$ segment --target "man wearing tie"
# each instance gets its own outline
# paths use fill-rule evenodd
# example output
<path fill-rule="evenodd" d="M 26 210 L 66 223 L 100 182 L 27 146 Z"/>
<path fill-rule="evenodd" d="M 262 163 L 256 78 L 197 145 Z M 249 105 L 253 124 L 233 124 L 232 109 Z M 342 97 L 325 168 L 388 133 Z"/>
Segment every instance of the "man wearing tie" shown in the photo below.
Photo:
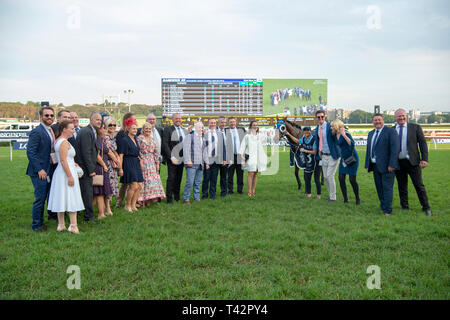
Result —
<path fill-rule="evenodd" d="M 208 197 L 215 200 L 216 198 L 216 190 L 217 180 L 219 169 L 219 164 L 222 164 L 222 161 L 219 161 L 218 151 L 219 149 L 219 144 L 218 133 L 216 129 L 216 119 L 210 118 L 208 124 L 208 129 L 204 136 L 204 140 L 206 145 L 208 156 L 208 161 L 209 169 L 205 169 L 203 172 L 202 193 L 202 199 L 207 199 Z"/>
<path fill-rule="evenodd" d="M 76 138 L 76 153 L 75 160 L 83 170 L 83 175 L 79 180 L 82 197 L 85 209 L 84 214 L 84 221 L 90 223 L 97 224 L 97 222 L 94 218 L 93 199 L 93 178 L 96 174 L 95 169 L 97 161 L 98 151 L 96 143 L 97 135 L 97 130 L 102 126 L 102 118 L 99 112 L 93 112 L 90 117 L 90 122 L 88 126 L 82 128 Z"/>
<path fill-rule="evenodd" d="M 166 185 L 167 204 L 173 204 L 173 199 L 178 202 L 180 199 L 180 186 L 182 178 L 184 165 L 183 162 L 183 140 L 187 134 L 186 130 L 181 127 L 182 122 L 181 115 L 175 112 L 172 117 L 172 121 L 173 125 L 164 128 L 162 140 L 162 153 L 166 160 L 168 169 L 168 175 Z"/>
<path fill-rule="evenodd" d="M 227 176 L 229 165 L 231 161 L 228 156 L 227 144 L 226 131 L 225 133 L 226 119 L 222 116 L 218 118 L 218 127 L 217 131 L 218 139 L 218 151 L 219 165 L 220 179 L 221 197 L 225 197 L 227 194 Z"/>
<path fill-rule="evenodd" d="M 242 161 L 240 156 L 237 154 L 240 148 L 240 144 L 243 139 L 245 135 L 245 129 L 241 127 L 236 127 L 236 119 L 232 117 L 229 120 L 229 128 L 226 129 L 227 145 L 227 154 L 231 164 L 228 169 L 228 194 L 233 194 L 233 182 L 234 174 L 236 171 L 237 187 L 237 193 L 242 195 L 244 186 L 243 179 L 243 172 L 241 164 Z"/>
<path fill-rule="evenodd" d="M 340 154 L 340 150 L 337 144 L 336 134 L 333 134 L 330 123 L 326 119 L 325 110 L 319 110 L 315 113 L 318 124 L 315 131 L 317 144 L 318 144 L 318 152 L 316 154 L 316 160 L 321 161 L 323 174 L 329 193 L 329 201 L 336 202 L 336 191 L 335 174 L 339 164 Z"/>
<path fill-rule="evenodd" d="M 402 108 L 395 111 L 395 119 L 397 123 L 394 127 L 399 136 L 400 151 L 399 154 L 399 169 L 395 172 L 397 180 L 401 206 L 403 210 L 409 210 L 408 197 L 408 175 L 410 176 L 423 210 L 428 216 L 432 216 L 425 187 L 422 180 L 421 170 L 428 166 L 428 149 L 425 137 L 422 129 L 419 124 L 407 123 L 406 111 Z"/>
<path fill-rule="evenodd" d="M 392 128 L 384 126 L 384 119 L 382 115 L 376 112 L 373 116 L 373 125 L 376 128 L 369 133 L 366 152 L 365 167 L 369 172 L 373 171 L 374 180 L 378 196 L 380 203 L 380 207 L 386 217 L 392 214 L 393 186 L 394 185 L 395 175 L 394 171 L 398 169 L 399 139 L 396 131 Z"/>
<path fill-rule="evenodd" d="M 76 112 L 70 112 L 70 116 L 74 125 L 74 135 L 70 138 L 68 140 L 72 145 L 73 146 L 75 147 L 76 143 L 76 138 L 81 128 L 80 129 L 79 122 L 79 118 Z"/>
<path fill-rule="evenodd" d="M 51 126 L 54 120 L 54 110 L 50 107 L 44 106 L 39 112 L 41 124 L 31 131 L 27 146 L 27 157 L 29 161 L 26 174 L 30 176 L 34 189 L 35 202 L 33 202 L 32 213 L 32 229 L 37 232 L 41 232 L 48 229 L 44 222 L 44 207 L 50 187 L 50 177 L 52 173 L 51 158 L 51 153 L 54 153 L 55 136 Z"/>

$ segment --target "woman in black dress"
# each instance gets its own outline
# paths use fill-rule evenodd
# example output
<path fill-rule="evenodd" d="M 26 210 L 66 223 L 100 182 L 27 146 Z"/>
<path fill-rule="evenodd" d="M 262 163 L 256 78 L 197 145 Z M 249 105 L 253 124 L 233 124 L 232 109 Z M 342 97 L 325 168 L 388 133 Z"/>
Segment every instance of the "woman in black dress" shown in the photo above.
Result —
<path fill-rule="evenodd" d="M 132 119 L 135 124 L 136 122 L 136 117 L 134 113 L 129 112 L 124 114 L 122 121 L 121 128 L 117 134 L 116 137 L 117 151 L 120 150 L 120 145 L 122 141 L 122 139 L 126 136 L 125 129 L 126 127 L 125 122 L 130 120 L 127 119 Z M 116 208 L 120 208 L 124 199 L 125 195 L 127 191 L 128 185 L 124 183 L 121 183 L 121 186 L 119 191 L 119 195 L 116 202 Z"/>
<path fill-rule="evenodd" d="M 140 153 L 140 148 L 135 138 L 137 131 L 137 126 L 131 118 L 126 121 L 124 130 L 126 134 L 121 140 L 118 151 L 122 167 L 118 169 L 121 177 L 121 183 L 128 185 L 128 188 L 126 198 L 125 210 L 130 212 L 137 211 L 136 205 L 142 186 L 143 181 L 142 164 L 139 157 Z"/>

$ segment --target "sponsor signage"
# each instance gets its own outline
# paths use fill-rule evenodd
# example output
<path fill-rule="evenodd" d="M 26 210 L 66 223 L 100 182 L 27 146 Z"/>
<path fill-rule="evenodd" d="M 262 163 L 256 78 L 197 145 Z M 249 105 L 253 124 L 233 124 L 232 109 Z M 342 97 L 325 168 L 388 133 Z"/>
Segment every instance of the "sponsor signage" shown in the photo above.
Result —
<path fill-rule="evenodd" d="M 27 143 L 29 142 L 14 142 L 13 145 L 13 150 L 27 150 Z"/>
<path fill-rule="evenodd" d="M 277 121 L 277 117 L 275 116 L 270 116 L 266 117 L 262 116 L 244 116 L 237 116 L 233 118 L 236 118 L 237 126 L 248 127 L 251 121 L 256 120 L 259 126 L 264 127 L 272 127 L 276 125 Z M 218 119 L 218 116 L 192 117 L 182 116 L 182 125 L 186 127 L 198 121 L 202 121 L 205 126 L 207 126 L 209 119 Z M 308 117 L 298 116 L 296 117 L 287 117 L 287 120 L 295 123 L 301 126 L 316 126 L 314 117 Z M 162 126 L 168 126 L 172 125 L 172 121 L 170 117 L 162 118 Z M 278 119 L 282 119 L 284 117 L 279 117 Z"/>
<path fill-rule="evenodd" d="M 32 131 L 8 130 L 0 130 L 0 141 L 7 141 L 22 140 L 26 140 L 28 139 L 31 132 Z"/>

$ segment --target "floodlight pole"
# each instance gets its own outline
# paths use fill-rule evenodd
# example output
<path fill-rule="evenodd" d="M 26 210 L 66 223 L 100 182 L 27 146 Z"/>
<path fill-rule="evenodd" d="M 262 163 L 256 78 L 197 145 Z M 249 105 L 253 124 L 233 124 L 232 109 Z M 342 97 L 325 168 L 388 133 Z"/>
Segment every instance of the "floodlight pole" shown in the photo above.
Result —
<path fill-rule="evenodd" d="M 126 90 L 123 91 L 125 92 L 123 93 L 128 94 L 128 102 L 129 112 L 131 112 L 130 96 L 130 95 L 134 93 L 134 90 L 130 89 Z"/>

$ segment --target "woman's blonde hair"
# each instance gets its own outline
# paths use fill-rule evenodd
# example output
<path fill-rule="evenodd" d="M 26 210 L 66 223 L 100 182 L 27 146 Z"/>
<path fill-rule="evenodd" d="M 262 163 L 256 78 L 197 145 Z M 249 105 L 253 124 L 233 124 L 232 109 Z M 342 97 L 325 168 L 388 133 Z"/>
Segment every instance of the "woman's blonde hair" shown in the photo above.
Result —
<path fill-rule="evenodd" d="M 145 122 L 142 127 L 142 133 L 146 127 L 151 127 L 149 128 L 153 129 L 151 124 L 147 122 Z"/>
<path fill-rule="evenodd" d="M 337 119 L 331 122 L 331 127 L 335 132 L 339 132 L 340 128 L 343 128 L 344 127 L 344 123 L 339 119 Z"/>

